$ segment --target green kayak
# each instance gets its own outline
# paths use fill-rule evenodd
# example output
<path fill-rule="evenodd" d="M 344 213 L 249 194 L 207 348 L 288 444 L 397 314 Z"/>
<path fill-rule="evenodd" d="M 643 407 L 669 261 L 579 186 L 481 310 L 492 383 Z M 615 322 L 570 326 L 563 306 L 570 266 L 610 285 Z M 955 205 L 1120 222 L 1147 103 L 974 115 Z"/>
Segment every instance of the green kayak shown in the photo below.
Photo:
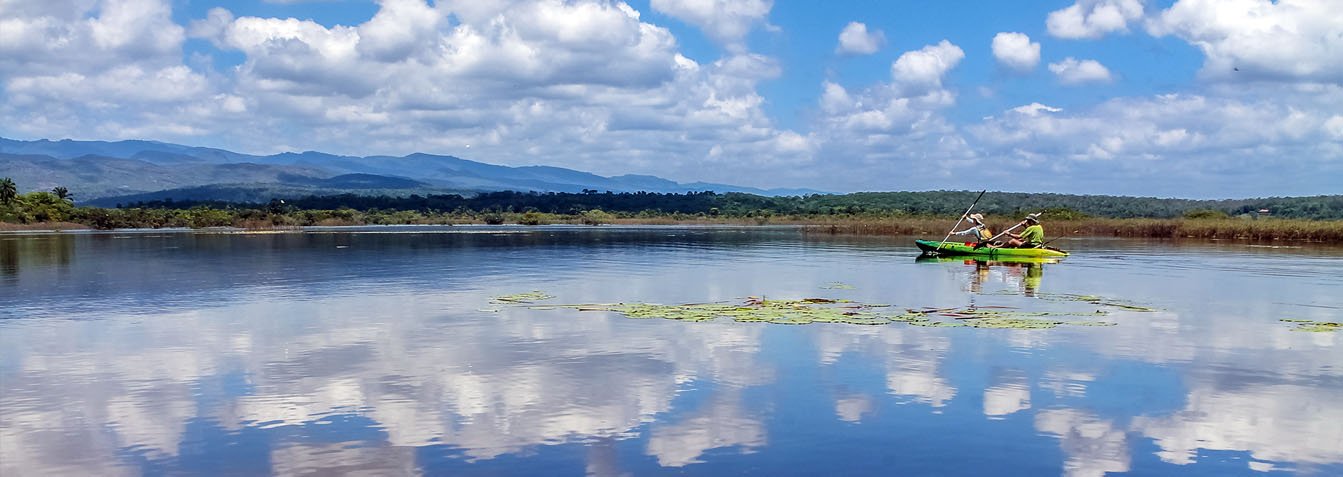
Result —
<path fill-rule="evenodd" d="M 1048 247 L 1040 248 L 995 248 L 987 247 L 975 248 L 974 243 L 962 242 L 940 242 L 928 240 L 916 240 L 916 245 L 926 254 L 934 254 L 942 256 L 969 256 L 998 257 L 1068 257 L 1068 252 Z"/>

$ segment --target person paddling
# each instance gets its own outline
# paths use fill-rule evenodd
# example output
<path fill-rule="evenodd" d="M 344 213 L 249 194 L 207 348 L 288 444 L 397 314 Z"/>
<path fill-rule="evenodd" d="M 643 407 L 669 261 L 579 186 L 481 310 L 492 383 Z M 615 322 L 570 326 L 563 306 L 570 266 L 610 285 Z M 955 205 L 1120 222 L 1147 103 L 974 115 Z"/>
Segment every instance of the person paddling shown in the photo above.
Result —
<path fill-rule="evenodd" d="M 989 228 L 984 222 L 984 218 L 982 214 L 970 214 L 967 218 L 970 222 L 972 226 L 966 230 L 952 232 L 952 235 L 969 235 L 975 237 L 977 242 L 985 242 L 991 239 L 993 235 Z"/>
<path fill-rule="evenodd" d="M 1010 238 L 1004 246 L 1015 248 L 1036 248 L 1041 246 L 1045 242 L 1043 229 L 1038 219 L 1035 215 L 1028 215 L 1024 221 L 1028 226 L 1019 234 L 1007 233 Z"/>

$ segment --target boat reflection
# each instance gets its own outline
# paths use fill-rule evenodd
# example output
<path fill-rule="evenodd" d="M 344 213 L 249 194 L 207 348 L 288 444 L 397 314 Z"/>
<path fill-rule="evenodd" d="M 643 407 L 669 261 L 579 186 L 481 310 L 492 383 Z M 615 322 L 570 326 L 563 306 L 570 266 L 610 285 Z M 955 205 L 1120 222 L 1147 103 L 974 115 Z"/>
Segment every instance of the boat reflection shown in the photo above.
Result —
<path fill-rule="evenodd" d="M 984 286 L 996 277 L 1007 283 L 1015 284 L 1017 289 L 1026 296 L 1035 297 L 1040 286 L 1045 265 L 1060 263 L 1058 258 L 996 258 L 990 259 L 971 257 L 941 257 L 920 255 L 915 262 L 925 263 L 952 262 L 966 264 L 970 281 L 968 291 L 977 294 L 984 293 Z"/>

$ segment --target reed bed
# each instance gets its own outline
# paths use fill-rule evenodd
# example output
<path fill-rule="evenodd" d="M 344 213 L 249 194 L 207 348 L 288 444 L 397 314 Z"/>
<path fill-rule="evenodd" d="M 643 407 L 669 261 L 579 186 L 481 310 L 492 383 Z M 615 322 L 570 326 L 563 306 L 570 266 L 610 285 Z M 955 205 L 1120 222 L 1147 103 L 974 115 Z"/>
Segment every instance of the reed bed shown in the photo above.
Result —
<path fill-rule="evenodd" d="M 1088 218 L 1071 220 L 1044 220 L 1048 240 L 1062 235 L 1149 238 L 1186 238 L 1257 241 L 1292 241 L 1334 243 L 1343 243 L 1343 221 L 1322 221 L 1287 219 L 1122 219 Z M 910 235 L 943 236 L 952 222 L 945 218 L 858 218 L 829 221 L 806 227 L 808 233 L 871 235 Z M 1011 225 L 990 220 L 990 228 L 996 233 Z"/>

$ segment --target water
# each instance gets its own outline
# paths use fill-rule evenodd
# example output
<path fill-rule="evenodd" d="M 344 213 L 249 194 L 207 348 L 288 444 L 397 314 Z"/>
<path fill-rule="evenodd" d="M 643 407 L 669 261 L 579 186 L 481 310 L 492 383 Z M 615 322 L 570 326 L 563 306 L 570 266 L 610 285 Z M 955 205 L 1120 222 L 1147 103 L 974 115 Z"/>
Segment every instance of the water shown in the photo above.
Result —
<path fill-rule="evenodd" d="M 1076 254 L 1053 265 L 916 260 L 911 238 L 815 237 L 789 229 L 616 228 L 603 226 L 322 229 L 280 234 L 216 234 L 162 231 L 0 236 L 0 475 L 268 474 L 337 473 L 460 475 L 1103 475 L 1343 474 L 1343 348 L 1340 333 L 1301 333 L 1280 318 L 1343 322 L 1343 249 L 1094 239 L 1059 241 Z M 890 304 L 897 308 L 1004 306 L 1026 311 L 1097 308 L 1062 296 L 1094 295 L 1154 308 L 1154 312 L 1114 310 L 1103 318 L 1116 326 L 1016 330 L 827 324 L 695 323 L 490 303 L 492 297 L 533 290 L 556 296 L 546 303 L 680 303 L 821 297 Z"/>

